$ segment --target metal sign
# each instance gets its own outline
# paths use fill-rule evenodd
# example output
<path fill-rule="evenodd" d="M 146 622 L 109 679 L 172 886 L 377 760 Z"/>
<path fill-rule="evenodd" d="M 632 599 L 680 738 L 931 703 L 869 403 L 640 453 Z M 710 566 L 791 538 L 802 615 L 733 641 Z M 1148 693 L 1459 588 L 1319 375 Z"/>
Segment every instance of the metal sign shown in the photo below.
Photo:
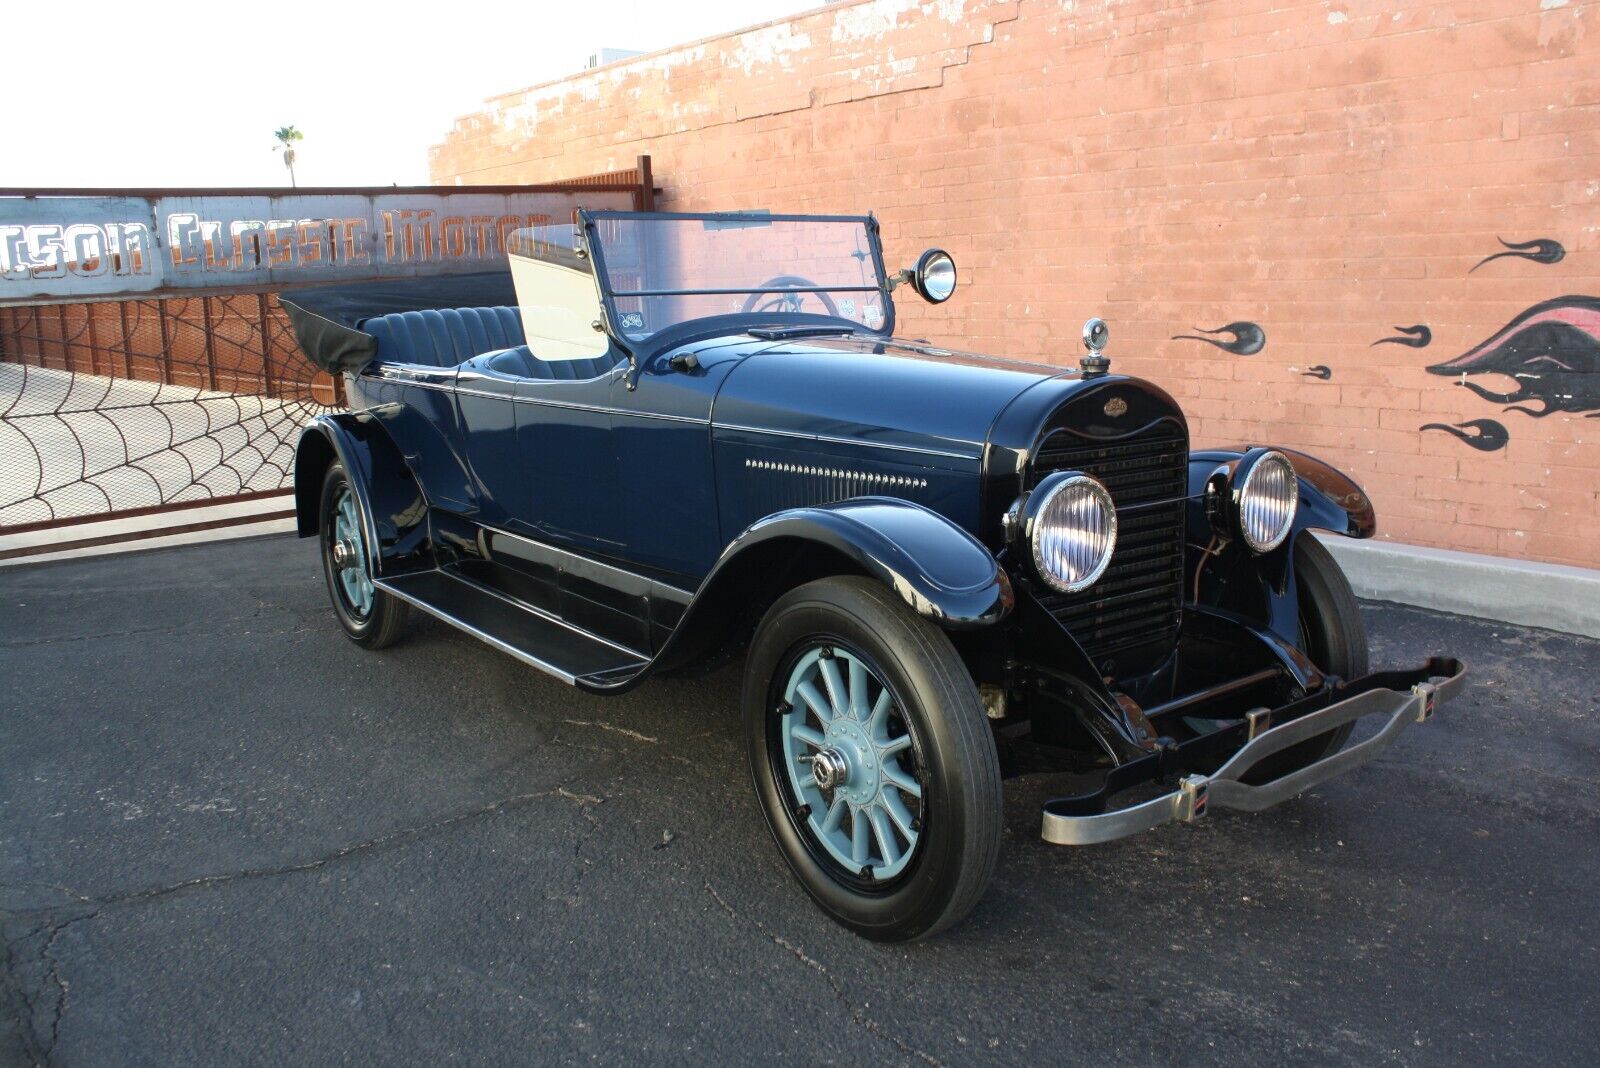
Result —
<path fill-rule="evenodd" d="M 634 187 L 589 187 L 580 189 L 527 188 L 514 191 L 430 190 L 223 193 L 178 191 L 140 195 L 0 195 L 0 304 L 137 296 L 388 277 L 440 275 L 504 266 L 506 237 L 516 229 L 570 219 L 575 208 L 632 208 Z"/>

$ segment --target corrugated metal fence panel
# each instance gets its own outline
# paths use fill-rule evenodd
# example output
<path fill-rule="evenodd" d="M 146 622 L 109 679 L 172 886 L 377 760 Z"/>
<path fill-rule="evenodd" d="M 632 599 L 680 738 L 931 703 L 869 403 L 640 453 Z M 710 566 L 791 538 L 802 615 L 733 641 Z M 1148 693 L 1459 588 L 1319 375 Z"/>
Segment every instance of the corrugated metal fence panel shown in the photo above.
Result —
<path fill-rule="evenodd" d="M 493 268 L 503 262 L 505 236 L 514 229 L 569 219 L 575 207 L 630 208 L 638 201 L 636 187 L 583 179 L 575 186 L 516 192 L 481 192 L 468 187 L 443 191 L 383 191 L 247 194 L 220 192 L 177 192 L 146 196 L 0 195 L 0 303 L 91 299 L 231 288 L 259 288 L 382 277 L 413 277 Z"/>

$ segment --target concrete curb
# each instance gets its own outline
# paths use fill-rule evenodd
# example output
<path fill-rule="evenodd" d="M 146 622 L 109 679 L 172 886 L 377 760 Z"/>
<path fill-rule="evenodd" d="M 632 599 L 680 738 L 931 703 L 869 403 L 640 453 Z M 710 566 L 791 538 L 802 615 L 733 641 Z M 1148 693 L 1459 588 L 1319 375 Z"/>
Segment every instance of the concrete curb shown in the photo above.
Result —
<path fill-rule="evenodd" d="M 1395 543 L 1360 541 L 1335 536 L 1317 535 L 1344 570 L 1357 596 L 1600 638 L 1600 570 L 1548 564 Z"/>
<path fill-rule="evenodd" d="M 60 526 L 0 534 L 0 568 L 243 537 L 295 529 L 292 514 L 293 497 L 281 494 L 263 494 L 224 503 L 191 502 L 177 508 L 132 515 L 89 517 Z"/>

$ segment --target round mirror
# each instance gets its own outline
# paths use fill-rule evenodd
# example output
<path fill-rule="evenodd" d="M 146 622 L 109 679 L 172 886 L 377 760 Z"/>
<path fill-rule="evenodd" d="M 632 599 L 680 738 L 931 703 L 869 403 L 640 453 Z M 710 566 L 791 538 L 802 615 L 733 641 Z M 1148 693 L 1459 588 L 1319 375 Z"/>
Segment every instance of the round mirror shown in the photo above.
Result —
<path fill-rule="evenodd" d="M 921 255 L 913 272 L 912 279 L 914 287 L 923 298 L 931 303 L 941 303 L 950 298 L 956 288 L 957 273 L 953 258 L 942 249 L 929 249 Z"/>

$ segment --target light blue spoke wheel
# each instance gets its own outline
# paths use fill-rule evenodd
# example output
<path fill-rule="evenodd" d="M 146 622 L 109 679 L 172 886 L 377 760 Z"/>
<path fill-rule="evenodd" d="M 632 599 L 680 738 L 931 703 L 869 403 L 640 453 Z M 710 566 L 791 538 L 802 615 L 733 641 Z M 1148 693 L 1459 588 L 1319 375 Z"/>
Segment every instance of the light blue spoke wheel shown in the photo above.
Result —
<path fill-rule="evenodd" d="M 912 863 L 921 835 L 923 812 L 915 739 L 890 689 L 859 652 L 826 637 L 800 650 L 784 686 L 778 742 L 782 764 L 798 814 L 815 842 L 846 876 L 869 883 L 892 881 Z"/>
<path fill-rule="evenodd" d="M 346 482 L 338 490 L 334 502 L 329 547 L 337 572 L 338 581 L 352 615 L 364 621 L 372 612 L 374 589 L 354 495 Z"/>
<path fill-rule="evenodd" d="M 960 920 L 980 898 L 994 871 L 1000 845 L 1002 800 L 995 744 L 971 673 L 946 632 L 912 611 L 891 589 L 871 578 L 841 575 L 811 581 L 779 595 L 757 626 L 746 660 L 743 696 L 747 749 L 755 791 L 779 851 L 803 888 L 828 915 L 863 936 L 884 942 L 928 937 Z"/>
<path fill-rule="evenodd" d="M 392 643 L 402 634 L 409 606 L 376 586 L 369 542 L 362 522 L 360 502 L 342 464 L 335 462 L 325 472 L 321 497 L 320 541 L 323 567 L 334 612 L 346 635 L 362 646 L 376 649 Z"/>

